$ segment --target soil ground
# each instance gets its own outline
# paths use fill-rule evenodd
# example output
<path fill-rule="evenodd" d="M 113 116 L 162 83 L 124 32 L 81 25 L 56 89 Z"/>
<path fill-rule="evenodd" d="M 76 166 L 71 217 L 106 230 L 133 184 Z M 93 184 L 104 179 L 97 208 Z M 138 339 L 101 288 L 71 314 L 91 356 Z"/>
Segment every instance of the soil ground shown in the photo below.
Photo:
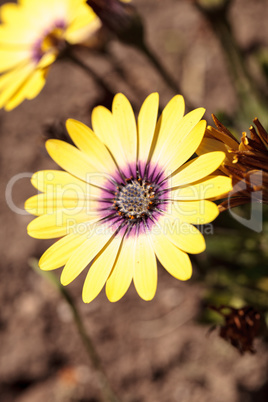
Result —
<path fill-rule="evenodd" d="M 0 265 L 0 400 L 4 402 L 98 402 L 100 398 L 97 380 L 77 333 L 68 307 L 54 288 L 29 267 L 29 258 L 39 258 L 51 242 L 33 239 L 27 236 L 26 227 L 32 218 L 28 215 L 14 213 L 7 205 L 4 196 L 7 183 L 18 174 L 56 167 L 47 154 L 44 146 L 45 128 L 58 126 L 70 116 L 90 125 L 90 114 L 94 105 L 103 102 L 103 93 L 90 77 L 73 65 L 61 62 L 54 65 L 49 73 L 46 86 L 39 96 L 31 102 L 26 101 L 9 114 L 0 110 L 1 158 L 1 256 Z M 265 402 L 268 391 L 267 368 L 268 352 L 266 343 L 259 339 L 256 344 L 257 354 L 240 356 L 237 350 L 218 337 L 216 330 L 208 336 L 209 326 L 201 326 L 197 321 L 204 288 L 193 280 L 183 284 L 175 280 L 159 266 L 159 283 L 156 297 L 150 302 L 141 301 L 132 286 L 121 302 L 110 304 L 103 293 L 89 305 L 82 304 L 81 295 L 84 273 L 68 287 L 80 310 L 86 326 L 94 341 L 106 372 L 118 395 L 126 402 Z M 207 117 L 220 110 L 230 114 L 237 106 L 237 101 L 219 43 L 204 18 L 189 0 L 133 0 L 147 25 L 148 42 L 181 86 L 183 93 L 195 107 L 204 106 L 207 110 Z M 88 52 L 85 56 L 86 62 L 103 77 L 114 92 L 124 92 L 133 103 L 137 111 L 145 97 L 153 91 L 159 91 L 162 106 L 174 95 L 146 59 L 136 50 L 113 41 L 109 46 L 117 65 L 125 72 L 128 84 L 115 66 L 102 56 Z M 230 15 L 236 39 L 245 51 L 256 43 L 268 47 L 268 0 L 233 0 Z M 28 178 L 18 180 L 14 187 L 13 199 L 17 207 L 23 208 L 24 200 L 35 193 Z"/>

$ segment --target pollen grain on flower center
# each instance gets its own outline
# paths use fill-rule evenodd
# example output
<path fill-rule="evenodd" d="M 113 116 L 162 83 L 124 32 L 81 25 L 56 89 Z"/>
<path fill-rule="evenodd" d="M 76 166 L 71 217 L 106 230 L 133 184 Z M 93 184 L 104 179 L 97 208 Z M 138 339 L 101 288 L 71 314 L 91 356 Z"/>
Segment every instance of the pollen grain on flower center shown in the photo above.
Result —
<path fill-rule="evenodd" d="M 151 208 L 153 208 L 153 204 L 155 193 L 153 188 L 151 184 L 143 181 L 132 180 L 124 186 L 119 187 L 119 190 L 116 195 L 117 195 L 114 202 L 115 206 L 118 211 L 120 215 L 123 215 L 128 218 L 135 219 L 143 217 L 144 215 L 148 215 Z"/>

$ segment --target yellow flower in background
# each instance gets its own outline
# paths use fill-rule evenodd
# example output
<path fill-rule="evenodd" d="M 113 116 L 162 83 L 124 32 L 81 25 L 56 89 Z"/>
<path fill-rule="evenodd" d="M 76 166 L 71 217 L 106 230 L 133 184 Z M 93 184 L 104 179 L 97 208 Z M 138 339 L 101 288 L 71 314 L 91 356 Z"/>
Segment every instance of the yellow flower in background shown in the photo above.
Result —
<path fill-rule="evenodd" d="M 10 111 L 26 99 L 32 99 L 38 95 L 45 83 L 47 73 L 50 66 L 65 48 L 67 44 L 74 44 L 81 43 L 96 32 L 101 24 L 99 19 L 87 4 L 85 0 L 19 0 L 18 4 L 8 3 L 0 7 L 0 17 L 2 22 L 0 27 L 0 107 Z"/>
<path fill-rule="evenodd" d="M 50 170 L 34 173 L 32 183 L 42 194 L 35 195 L 26 201 L 25 208 L 30 213 L 39 216 L 28 225 L 28 235 L 40 239 L 61 238 L 44 253 L 39 262 L 41 270 L 51 270 L 64 266 L 61 276 L 62 285 L 69 284 L 91 263 L 83 288 L 83 300 L 88 303 L 95 298 L 106 284 L 106 293 L 109 301 L 117 301 L 125 294 L 132 280 L 139 295 L 145 300 L 150 300 L 154 297 L 157 286 L 157 266 L 156 257 L 167 271 L 177 279 L 188 280 L 192 273 L 191 263 L 187 253 L 199 253 L 205 250 L 205 242 L 202 233 L 193 225 L 211 222 L 218 214 L 218 207 L 208 199 L 227 192 L 231 189 L 231 178 L 213 174 L 225 158 L 224 152 L 212 152 L 185 163 L 194 153 L 202 140 L 207 124 L 201 119 L 204 113 L 203 107 L 184 115 L 184 98 L 178 94 L 167 105 L 158 120 L 159 96 L 153 92 L 144 102 L 139 113 L 137 125 L 132 107 L 124 95 L 118 93 L 114 99 L 111 112 L 102 106 L 96 107 L 92 114 L 92 130 L 80 122 L 69 119 L 66 125 L 74 146 L 57 139 L 48 140 L 46 146 L 48 153 L 64 171 Z"/>

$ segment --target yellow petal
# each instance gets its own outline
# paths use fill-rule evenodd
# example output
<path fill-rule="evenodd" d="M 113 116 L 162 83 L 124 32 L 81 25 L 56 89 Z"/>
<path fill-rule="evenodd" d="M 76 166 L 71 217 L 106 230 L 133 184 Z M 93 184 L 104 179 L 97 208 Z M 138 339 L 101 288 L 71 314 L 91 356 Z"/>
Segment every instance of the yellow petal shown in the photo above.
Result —
<path fill-rule="evenodd" d="M 94 108 L 92 114 L 92 126 L 94 131 L 98 137 L 107 147 L 113 156 L 116 162 L 120 168 L 124 168 L 127 164 L 127 160 L 125 158 L 122 146 L 115 126 L 115 122 L 114 117 L 109 110 L 102 106 L 97 106 L 99 107 Z"/>
<path fill-rule="evenodd" d="M 46 148 L 49 154 L 54 161 L 62 168 L 80 179 L 89 183 L 95 184 L 100 186 L 106 184 L 107 180 L 103 176 L 96 166 L 91 162 L 88 156 L 73 146 L 65 142 L 60 140 L 55 140 L 53 139 L 46 142 Z"/>
<path fill-rule="evenodd" d="M 158 93 L 153 93 L 147 97 L 144 102 L 139 113 L 138 120 L 138 133 L 139 139 L 138 143 L 139 145 L 138 156 L 138 160 L 146 163 L 148 159 L 156 127 L 159 105 L 159 97 Z"/>
<path fill-rule="evenodd" d="M 127 291 L 131 283 L 133 277 L 134 269 L 134 239 L 130 237 L 124 238 L 123 243 L 119 252 L 118 257 L 116 261 L 112 271 L 107 281 L 106 286 L 106 294 L 110 302 L 115 302 L 121 299 Z"/>
<path fill-rule="evenodd" d="M 204 251 L 206 247 L 204 237 L 196 227 L 186 222 L 183 222 L 178 219 L 174 219 L 168 220 L 166 216 L 162 216 L 158 222 L 160 235 L 165 235 L 171 243 L 172 242 L 177 247 L 184 251 L 188 253 L 195 254 L 200 253 Z"/>
<path fill-rule="evenodd" d="M 28 61 L 24 61 L 20 63 L 19 64 L 16 68 L 11 69 L 11 70 L 0 75 L 0 95 L 3 90 L 6 87 L 13 83 L 13 81 L 18 79 L 21 75 L 21 71 L 23 71 L 28 63 Z"/>
<path fill-rule="evenodd" d="M 56 8 L 59 3 L 63 4 L 63 2 L 51 0 L 42 1 L 28 0 L 23 0 L 23 7 L 18 7 L 18 16 L 14 15 L 9 17 L 9 21 L 14 19 L 18 24 L 21 24 L 21 20 L 22 20 L 30 24 L 32 30 L 36 30 L 39 34 L 39 35 L 43 33 L 45 29 L 48 29 L 51 25 L 51 21 L 55 21 L 65 17 L 65 15 L 59 15 Z"/>
<path fill-rule="evenodd" d="M 173 188 L 173 187 L 182 186 L 202 179 L 215 171 L 221 164 L 225 158 L 225 154 L 222 152 L 210 152 L 210 153 L 197 157 L 181 167 L 175 174 L 171 176 L 169 185 Z"/>
<path fill-rule="evenodd" d="M 133 110 L 131 105 L 127 98 L 123 94 L 119 93 L 114 98 L 112 107 L 112 111 L 114 118 L 118 136 L 126 158 L 129 163 L 135 163 L 137 158 L 137 131 L 135 118 Z"/>
<path fill-rule="evenodd" d="M 94 34 L 97 30 L 101 28 L 101 21 L 92 10 L 91 8 L 84 4 L 80 3 L 72 8 L 70 15 L 70 23 L 65 32 L 65 37 L 66 41 L 72 44 L 78 43 L 82 42 Z"/>
<path fill-rule="evenodd" d="M 60 210 L 64 213 L 70 214 L 72 216 L 83 213 L 87 216 L 92 216 L 90 215 L 96 214 L 96 209 L 100 206 L 98 200 L 92 200 L 85 197 L 81 197 L 75 192 L 71 191 L 65 194 L 55 193 L 38 194 L 28 199 L 25 203 L 25 210 L 30 213 L 34 215 L 42 215 L 46 214 L 49 215 L 54 214 L 56 210 Z"/>
<path fill-rule="evenodd" d="M 39 265 L 42 270 L 53 270 L 65 265 L 72 254 L 86 239 L 86 237 L 79 234 L 72 233 L 66 236 L 59 240 L 47 249 L 40 259 L 39 261 Z"/>
<path fill-rule="evenodd" d="M 230 133 L 230 135 L 228 135 L 215 129 L 214 127 L 210 126 L 208 126 L 206 132 L 206 136 L 204 137 L 208 136 L 213 138 L 213 137 L 217 140 L 224 143 L 225 144 L 229 147 L 235 150 L 238 150 L 239 146 L 239 143 L 235 137 Z"/>
<path fill-rule="evenodd" d="M 191 277 L 192 273 L 192 267 L 191 262 L 188 255 L 173 244 L 165 235 L 158 234 L 156 235 L 152 235 L 152 240 L 155 252 L 158 259 L 164 268 L 173 276 L 178 279 L 183 281 L 187 280 Z"/>
<path fill-rule="evenodd" d="M 47 67 L 48 67 L 55 62 L 56 59 L 58 54 L 57 51 L 52 52 L 52 51 L 48 53 L 46 53 L 44 54 L 38 63 L 37 68 L 42 70 L 43 69 L 47 69 Z"/>
<path fill-rule="evenodd" d="M 219 211 L 217 205 L 210 201 L 204 200 L 197 201 L 171 201 L 170 206 L 168 217 L 170 220 L 175 219 L 179 219 L 179 220 L 197 225 L 202 225 L 208 223 L 212 221 L 219 215 Z"/>
<path fill-rule="evenodd" d="M 50 215 L 42 215 L 38 217 L 31 221 L 27 228 L 28 234 L 32 237 L 40 239 L 49 239 L 61 237 L 65 235 L 73 232 L 77 229 L 77 225 L 83 223 L 81 229 L 80 227 L 79 232 L 84 233 L 87 229 L 87 222 L 93 221 L 93 216 L 84 212 L 77 214 L 73 215 L 60 210 Z M 94 218 L 95 221 L 95 215 Z"/>
<path fill-rule="evenodd" d="M 206 121 L 204 120 L 198 121 L 203 113 L 204 113 L 204 109 L 200 108 L 193 111 L 194 112 L 192 116 L 187 116 L 193 112 L 189 113 L 183 118 L 178 126 L 177 138 L 174 137 L 170 142 L 163 155 L 163 163 L 165 163 L 166 174 L 168 175 L 176 170 L 192 156 L 199 145 L 203 137 L 205 131 L 206 125 Z M 161 158 L 160 161 L 161 164 Z"/>
<path fill-rule="evenodd" d="M 117 256 L 120 245 L 122 240 L 121 236 L 115 236 L 107 246 L 94 260 L 90 268 L 85 280 L 83 288 L 82 297 L 84 302 L 87 303 L 91 302 L 100 292 L 104 286 L 107 279 L 111 271 Z"/>
<path fill-rule="evenodd" d="M 33 41 L 34 35 L 32 31 L 33 30 L 28 30 L 21 28 L 19 32 L 11 26 L 4 24 L 6 25 L 0 25 L 0 44 L 3 49 L 16 51 L 14 50 L 20 51 L 25 50 L 31 46 Z"/>
<path fill-rule="evenodd" d="M 91 129 L 82 123 L 78 121 L 72 119 L 68 119 L 66 123 L 66 127 L 70 136 L 77 147 L 89 157 L 91 163 L 95 165 L 100 173 L 103 172 L 109 173 L 114 171 L 116 167 L 107 149 L 103 143 L 102 143 Z"/>
<path fill-rule="evenodd" d="M 34 71 L 34 66 L 30 64 L 26 64 L 23 68 L 13 73 L 15 74 L 9 77 L 11 78 L 12 76 L 12 82 L 6 82 L 4 87 L 1 89 L 0 98 L 0 108 L 1 108 L 11 99 L 15 96 L 19 96 L 19 92 L 23 89 L 23 86 L 27 81 Z"/>
<path fill-rule="evenodd" d="M 185 105 L 183 97 L 180 95 L 175 95 L 169 102 L 164 109 L 158 121 L 153 142 L 153 151 L 152 162 L 157 163 L 162 150 L 166 143 L 167 139 L 171 137 L 176 130 L 178 124 L 184 115 Z"/>
<path fill-rule="evenodd" d="M 212 199 L 216 197 L 222 196 L 232 190 L 232 180 L 228 177 L 219 175 L 215 176 L 211 175 L 213 176 L 209 176 L 203 180 L 201 180 L 188 186 L 173 190 L 171 190 L 171 198 L 174 200 L 193 200 L 208 199 Z"/>
<path fill-rule="evenodd" d="M 196 151 L 197 155 L 201 155 L 215 151 L 221 151 L 225 153 L 226 161 L 228 161 L 232 164 L 233 156 L 227 151 L 231 148 L 225 144 L 215 139 L 204 137 L 200 145 Z M 237 148 L 238 147 L 234 148 L 237 149 Z"/>
<path fill-rule="evenodd" d="M 48 69 L 44 69 L 40 70 L 41 69 L 37 70 L 36 69 L 35 73 L 32 78 L 30 83 L 28 83 L 26 90 L 26 98 L 30 100 L 31 99 L 35 98 L 41 91 L 44 85 L 45 85 Z"/>
<path fill-rule="evenodd" d="M 9 101 L 6 103 L 5 108 L 8 112 L 16 107 L 27 98 L 27 99 L 31 99 L 38 95 L 39 93 L 42 89 L 44 85 L 46 80 L 43 71 L 37 70 L 30 75 L 28 79 L 21 87 L 16 93 L 15 95 L 11 97 Z"/>
<path fill-rule="evenodd" d="M 61 18 L 65 17 L 66 18 L 68 14 L 69 5 L 70 1 L 68 0 L 62 1 L 46 0 L 45 2 L 48 9 L 49 9 L 50 15 L 53 20 L 55 20 L 55 18 Z"/>
<path fill-rule="evenodd" d="M 90 24 L 96 19 L 98 19 L 96 15 L 90 6 L 86 5 L 84 1 L 78 0 L 69 0 L 69 8 L 68 6 L 69 20 L 71 21 L 75 21 L 78 25 L 80 20 L 80 22 L 81 26 L 76 26 L 78 30 L 82 25 L 89 24 Z"/>
<path fill-rule="evenodd" d="M 99 191 L 96 188 L 66 172 L 58 170 L 45 170 L 34 173 L 31 179 L 32 185 L 40 191 L 50 193 L 54 193 L 56 194 L 61 193 L 65 193 L 70 191 L 74 191 L 80 197 L 90 197 L 97 194 L 99 195 Z"/>
<path fill-rule="evenodd" d="M 62 272 L 60 280 L 63 285 L 67 285 L 73 281 L 86 267 L 111 239 L 114 233 L 111 229 L 110 231 L 106 224 L 102 225 L 92 226 L 91 232 L 86 240 L 72 255 L 66 264 Z"/>
<path fill-rule="evenodd" d="M 26 29 L 28 28 L 28 24 L 30 23 L 30 20 L 27 12 L 25 12 L 24 8 L 18 4 L 7 3 L 3 5 L 2 5 L 0 9 L 0 16 L 2 21 L 8 24 L 11 24 L 13 28 L 17 28 L 18 30 L 20 29 L 22 25 L 22 20 L 25 25 Z"/>
<path fill-rule="evenodd" d="M 155 255 L 150 240 L 149 235 L 144 235 L 140 234 L 137 235 L 134 254 L 135 258 L 134 275 L 134 284 L 138 294 L 142 299 L 147 300 L 151 300 L 154 296 L 156 291 L 157 285 L 157 268 Z"/>

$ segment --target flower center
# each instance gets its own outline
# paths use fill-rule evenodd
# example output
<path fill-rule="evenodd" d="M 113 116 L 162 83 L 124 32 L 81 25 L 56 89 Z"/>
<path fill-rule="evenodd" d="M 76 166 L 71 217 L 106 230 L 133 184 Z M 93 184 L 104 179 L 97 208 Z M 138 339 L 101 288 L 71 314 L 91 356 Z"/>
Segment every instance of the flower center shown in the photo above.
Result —
<path fill-rule="evenodd" d="M 118 210 L 119 214 L 131 219 L 136 219 L 141 218 L 147 215 L 150 215 L 150 211 L 154 206 L 155 192 L 153 187 L 150 183 L 142 181 L 141 179 L 137 180 L 133 180 L 129 179 L 127 184 L 123 186 L 120 186 L 115 198 L 114 201 L 115 208 Z"/>
<path fill-rule="evenodd" d="M 53 28 L 43 34 L 45 35 L 37 41 L 34 45 L 33 50 L 33 57 L 36 62 L 39 62 L 44 55 L 48 53 L 53 53 L 57 55 L 65 49 L 66 43 L 64 38 L 65 28 L 64 23 L 58 23 L 55 24 Z"/>
<path fill-rule="evenodd" d="M 62 46 L 64 45 L 64 38 L 63 40 L 64 29 L 60 28 L 55 28 L 45 36 L 42 41 L 40 46 L 40 50 L 43 54 L 51 50 L 60 51 Z"/>

